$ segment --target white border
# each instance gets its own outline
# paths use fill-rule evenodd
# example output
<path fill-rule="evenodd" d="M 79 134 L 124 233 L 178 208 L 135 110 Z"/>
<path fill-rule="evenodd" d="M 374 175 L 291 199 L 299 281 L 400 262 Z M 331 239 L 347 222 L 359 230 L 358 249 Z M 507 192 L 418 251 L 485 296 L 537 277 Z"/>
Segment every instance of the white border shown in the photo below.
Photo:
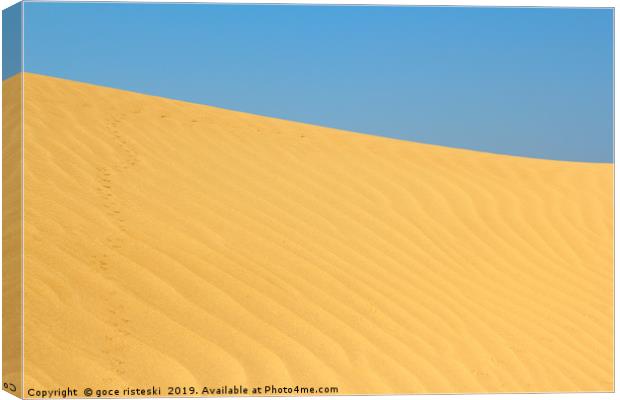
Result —
<path fill-rule="evenodd" d="M 20 261 L 21 263 L 21 283 L 22 287 L 21 292 L 21 360 L 22 373 L 21 375 L 22 397 L 24 393 L 25 357 L 25 294 L 24 284 L 25 280 L 25 271 L 24 264 L 25 252 L 24 248 L 25 240 L 25 234 L 24 229 L 25 225 L 24 210 L 25 212 L 24 199 L 24 165 L 25 155 L 24 151 L 25 109 L 25 83 L 24 76 L 22 73 L 21 80 L 21 155 L 20 159 L 21 163 L 21 239 L 21 248 L 22 252 Z M 24 4 L 22 1 L 21 6 L 21 71 L 25 71 L 25 54 L 24 25 L 25 21 L 24 14 Z"/>

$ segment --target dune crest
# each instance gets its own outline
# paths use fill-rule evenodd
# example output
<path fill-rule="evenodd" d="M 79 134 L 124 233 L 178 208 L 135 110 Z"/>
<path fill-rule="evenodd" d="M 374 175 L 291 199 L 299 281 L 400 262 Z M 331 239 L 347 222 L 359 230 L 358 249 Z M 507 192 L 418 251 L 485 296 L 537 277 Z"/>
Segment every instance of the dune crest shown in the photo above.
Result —
<path fill-rule="evenodd" d="M 613 391 L 613 166 L 512 157 L 419 144 L 313 126 L 26 73 L 25 78 L 25 340 L 25 387 L 76 387 L 268 385 L 337 386 L 340 394 L 585 391 Z"/>

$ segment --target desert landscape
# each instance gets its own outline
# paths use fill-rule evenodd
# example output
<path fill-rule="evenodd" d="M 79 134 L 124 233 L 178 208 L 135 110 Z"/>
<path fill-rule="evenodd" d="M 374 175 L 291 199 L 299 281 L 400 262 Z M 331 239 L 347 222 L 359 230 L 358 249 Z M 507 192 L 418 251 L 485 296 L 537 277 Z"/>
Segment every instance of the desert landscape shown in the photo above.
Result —
<path fill-rule="evenodd" d="M 613 165 L 525 158 L 416 143 L 304 124 L 28 73 L 24 77 L 25 115 L 24 144 L 24 388 L 84 387 L 265 385 L 338 387 L 338 394 L 613 391 Z M 14 86 L 20 74 L 3 83 Z"/>

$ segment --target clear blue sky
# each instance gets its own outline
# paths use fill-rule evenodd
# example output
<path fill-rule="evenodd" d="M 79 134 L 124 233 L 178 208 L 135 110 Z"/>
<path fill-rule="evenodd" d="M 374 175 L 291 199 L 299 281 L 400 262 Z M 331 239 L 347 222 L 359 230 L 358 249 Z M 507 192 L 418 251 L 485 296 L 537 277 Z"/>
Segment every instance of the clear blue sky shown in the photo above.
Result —
<path fill-rule="evenodd" d="M 2 64 L 3 80 L 21 71 L 22 69 L 21 61 L 22 45 L 21 37 L 22 31 L 22 20 L 21 15 L 22 3 L 17 3 L 12 6 L 7 8 L 2 11 L 2 35 L 3 39 L 2 48 Z"/>
<path fill-rule="evenodd" d="M 379 7 L 327 6 L 281 6 L 154 4 L 82 4 L 26 2 L 25 7 L 25 71 L 33 72 L 270 116 L 415 141 L 501 153 L 564 160 L 611 162 L 613 157 L 612 111 L 612 48 L 613 10 L 607 9 Z"/>

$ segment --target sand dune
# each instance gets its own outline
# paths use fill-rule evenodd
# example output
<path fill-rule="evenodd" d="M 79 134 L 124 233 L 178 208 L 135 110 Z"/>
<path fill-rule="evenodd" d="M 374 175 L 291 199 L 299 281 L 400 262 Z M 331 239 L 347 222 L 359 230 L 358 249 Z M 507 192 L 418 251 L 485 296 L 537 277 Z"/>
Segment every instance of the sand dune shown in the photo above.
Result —
<path fill-rule="evenodd" d="M 3 83 L 3 94 L 2 157 L 3 167 L 2 184 L 3 188 L 2 195 L 2 308 L 2 366 L 3 388 L 6 383 L 8 391 L 17 395 L 21 395 L 22 355 L 22 260 L 21 252 L 22 232 L 21 216 L 22 196 L 22 158 L 21 145 L 22 123 L 22 91 L 21 78 L 18 76 Z"/>
<path fill-rule="evenodd" d="M 313 126 L 36 75 L 25 74 L 25 388 L 76 387 L 270 385 L 338 386 L 340 394 L 373 393 L 608 391 L 613 390 L 613 280 L 612 165 L 529 159 L 419 144 Z"/>

